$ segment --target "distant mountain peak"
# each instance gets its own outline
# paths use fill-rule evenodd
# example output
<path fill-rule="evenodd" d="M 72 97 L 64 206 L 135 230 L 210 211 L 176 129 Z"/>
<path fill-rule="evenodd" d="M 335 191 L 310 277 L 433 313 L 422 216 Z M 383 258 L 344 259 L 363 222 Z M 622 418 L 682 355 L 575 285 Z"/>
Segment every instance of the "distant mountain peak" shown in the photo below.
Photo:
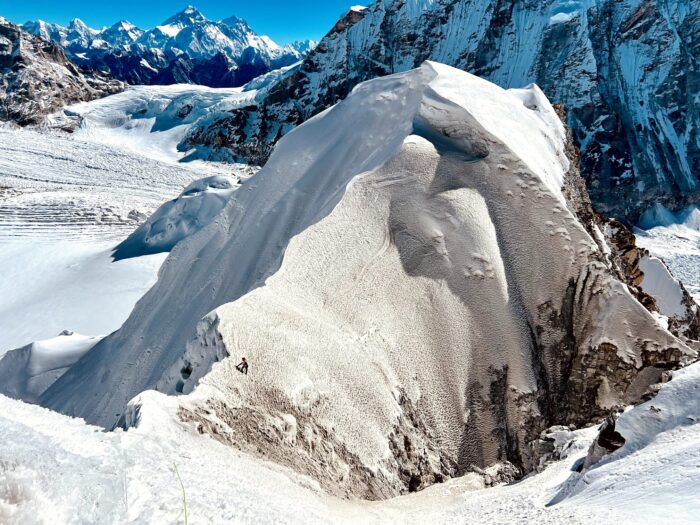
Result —
<path fill-rule="evenodd" d="M 60 45 L 74 62 L 80 66 L 109 72 L 118 78 L 132 84 L 171 83 L 193 82 L 220 87 L 240 86 L 258 76 L 275 69 L 288 66 L 300 60 L 309 47 L 305 44 L 281 47 L 266 36 L 257 34 L 242 17 L 232 16 L 222 21 L 208 20 L 195 6 L 189 5 L 153 29 L 141 29 L 124 19 L 98 31 L 88 27 L 79 19 L 72 20 L 69 27 L 37 21 L 28 22 L 22 26 L 29 32 Z"/>
<path fill-rule="evenodd" d="M 117 29 L 124 29 L 129 30 L 137 28 L 135 25 L 126 20 L 121 20 L 110 27 Z"/>
<path fill-rule="evenodd" d="M 185 24 L 190 25 L 199 22 L 203 22 L 207 20 L 205 16 L 197 9 L 193 5 L 188 5 L 186 8 L 167 19 L 162 25 L 168 25 Z"/>
<path fill-rule="evenodd" d="M 90 29 L 81 19 L 77 18 L 73 18 L 70 22 L 69 24 L 69 28 L 73 29 L 74 28 L 86 29 Z"/>

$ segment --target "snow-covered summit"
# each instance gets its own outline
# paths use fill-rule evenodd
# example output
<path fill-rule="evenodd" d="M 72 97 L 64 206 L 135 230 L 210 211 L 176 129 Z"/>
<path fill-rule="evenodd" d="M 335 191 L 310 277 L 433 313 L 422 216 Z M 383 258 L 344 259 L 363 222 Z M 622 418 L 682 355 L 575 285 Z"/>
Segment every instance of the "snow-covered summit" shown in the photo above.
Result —
<path fill-rule="evenodd" d="M 189 5 L 181 11 L 170 17 L 166 21 L 161 24 L 161 26 L 178 26 L 183 27 L 197 23 L 206 21 L 206 17 L 197 9 L 193 5 Z"/>
<path fill-rule="evenodd" d="M 316 479 L 337 495 L 381 498 L 417 489 L 470 470 L 494 466 L 506 479 L 532 471 L 539 459 L 530 444 L 551 424 L 587 423 L 640 398 L 666 367 L 677 365 L 691 350 L 661 327 L 613 274 L 560 190 L 571 169 L 564 128 L 536 86 L 511 92 L 448 66 L 427 62 L 417 69 L 361 84 L 342 102 L 304 124 L 281 140 L 266 166 L 234 192 L 225 208 L 211 223 L 178 244 L 162 268 L 158 284 L 141 300 L 122 329 L 98 343 L 40 397 L 43 405 L 108 427 L 147 420 L 149 394 L 125 409 L 130 399 L 147 389 L 192 394 L 180 400 L 177 417 L 218 440 L 284 464 Z M 242 355 L 249 357 L 250 373 L 245 377 L 234 368 Z"/>
<path fill-rule="evenodd" d="M 275 141 L 290 129 L 345 97 L 357 83 L 383 75 L 408 70 L 428 59 L 446 63 L 485 78 L 507 89 L 536 82 L 553 102 L 565 104 L 568 112 L 567 121 L 581 147 L 583 171 L 595 206 L 602 212 L 635 221 L 648 205 L 658 200 L 677 209 L 700 202 L 700 112 L 694 73 L 700 66 L 700 1 L 656 2 L 648 0 L 546 0 L 535 2 L 500 2 L 493 0 L 377 0 L 365 9 L 348 11 L 337 23 L 291 77 L 279 80 L 255 107 L 243 108 L 215 126 L 192 134 L 187 146 L 226 149 L 229 156 L 262 164 L 269 156 Z"/>
<path fill-rule="evenodd" d="M 297 62 L 311 49 L 311 45 L 280 46 L 266 36 L 255 33 L 243 19 L 233 16 L 221 21 L 210 21 L 194 6 L 189 6 L 152 29 L 143 30 L 123 20 L 103 30 L 90 29 L 77 18 L 67 28 L 39 20 L 23 24 L 25 30 L 61 45 L 72 59 L 79 64 L 109 72 L 118 78 L 133 84 L 167 84 L 188 82 L 223 87 L 241 86 L 258 75 Z M 231 63 L 220 72 L 220 55 L 225 56 Z M 225 82 L 213 84 L 209 77 L 221 77 L 228 76 Z M 212 70 L 214 74 L 206 75 L 206 69 Z M 193 64 L 183 63 L 183 57 Z"/>

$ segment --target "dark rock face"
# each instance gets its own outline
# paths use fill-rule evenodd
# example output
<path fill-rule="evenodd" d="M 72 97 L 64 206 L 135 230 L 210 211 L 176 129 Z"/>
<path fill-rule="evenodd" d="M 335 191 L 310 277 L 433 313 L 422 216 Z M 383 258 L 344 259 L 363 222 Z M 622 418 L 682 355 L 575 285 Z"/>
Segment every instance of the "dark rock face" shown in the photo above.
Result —
<path fill-rule="evenodd" d="M 103 75 L 95 74 L 84 74 L 72 63 L 67 59 L 60 47 L 24 32 L 18 27 L 0 18 L 0 121 L 12 121 L 20 125 L 38 124 L 47 115 L 58 110 L 67 104 L 94 99 L 121 91 L 125 86 L 121 83 Z"/>
<path fill-rule="evenodd" d="M 415 67 L 427 58 L 462 68 L 510 89 L 537 82 L 553 103 L 563 103 L 569 110 L 567 121 L 581 147 L 581 165 L 594 203 L 599 212 L 634 221 L 651 202 L 660 201 L 672 209 L 700 201 L 700 105 L 697 98 L 700 87 L 700 6 L 696 0 L 657 2 L 650 0 L 586 0 L 566 4 L 557 1 L 507 0 L 439 0 L 431 2 L 380 1 L 365 10 L 351 11 L 344 16 L 295 71 L 270 88 L 258 105 L 235 110 L 229 118 L 192 131 L 185 145 L 225 148 L 230 156 L 260 164 L 266 160 L 279 137 L 304 120 L 344 98 L 358 82 Z"/>

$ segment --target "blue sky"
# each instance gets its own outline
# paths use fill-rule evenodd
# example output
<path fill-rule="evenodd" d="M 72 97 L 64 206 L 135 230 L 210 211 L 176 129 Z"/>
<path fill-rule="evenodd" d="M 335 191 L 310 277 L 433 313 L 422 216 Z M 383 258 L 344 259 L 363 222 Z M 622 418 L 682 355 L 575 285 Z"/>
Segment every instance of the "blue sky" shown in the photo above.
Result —
<path fill-rule="evenodd" d="M 371 0 L 196 0 L 175 1 L 171 0 L 0 0 L 0 15 L 16 23 L 39 18 L 52 22 L 66 24 L 73 18 L 79 18 L 92 27 L 99 28 L 125 18 L 141 28 L 151 28 L 190 4 L 194 5 L 209 19 L 218 20 L 233 15 L 246 19 L 256 32 L 268 35 L 280 43 L 287 43 L 293 40 L 307 38 L 319 39 L 329 30 L 341 14 L 352 5 L 367 5 Z"/>

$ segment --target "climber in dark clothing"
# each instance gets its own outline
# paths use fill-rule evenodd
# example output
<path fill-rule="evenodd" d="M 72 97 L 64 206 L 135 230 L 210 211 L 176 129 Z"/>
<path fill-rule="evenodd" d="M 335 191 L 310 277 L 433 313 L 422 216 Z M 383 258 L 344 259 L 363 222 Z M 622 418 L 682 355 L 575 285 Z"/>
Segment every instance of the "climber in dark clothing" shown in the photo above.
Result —
<path fill-rule="evenodd" d="M 248 366 L 249 366 L 245 357 L 242 357 L 242 361 L 236 367 L 237 370 L 242 373 L 247 375 L 248 371 Z"/>

